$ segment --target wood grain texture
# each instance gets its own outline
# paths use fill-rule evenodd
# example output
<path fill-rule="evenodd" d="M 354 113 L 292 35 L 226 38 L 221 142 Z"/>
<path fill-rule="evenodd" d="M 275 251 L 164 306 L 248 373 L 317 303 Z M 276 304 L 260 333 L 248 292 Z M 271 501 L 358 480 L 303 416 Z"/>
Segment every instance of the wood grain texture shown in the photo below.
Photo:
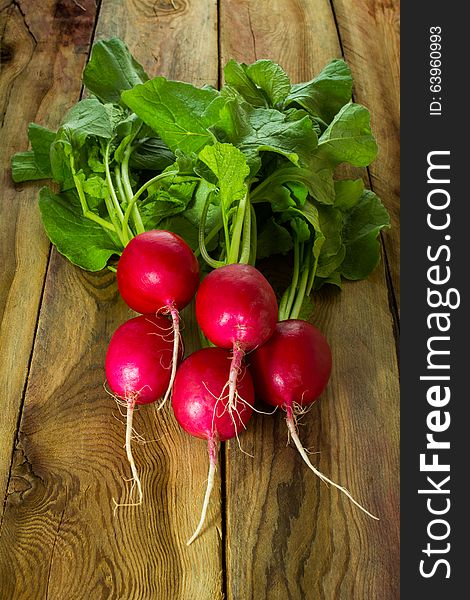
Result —
<path fill-rule="evenodd" d="M 220 58 L 222 66 L 231 58 L 248 63 L 265 57 L 278 62 L 287 70 L 292 81 L 304 81 L 313 76 L 318 69 L 331 59 L 341 57 L 341 51 L 337 37 L 334 32 L 335 26 L 334 18 L 327 2 L 317 1 L 277 0 L 273 2 L 256 2 L 245 0 L 235 3 L 226 0 L 222 0 L 220 7 Z"/>
<path fill-rule="evenodd" d="M 119 297 L 112 273 L 88 274 L 73 267 L 54 251 L 50 260 L 26 395 L 5 507 L 0 546 L 1 599 L 23 600 L 75 598 L 111 598 L 131 600 L 187 599 L 216 600 L 222 597 L 220 522 L 220 477 L 215 487 L 204 534 L 188 549 L 185 543 L 198 522 L 209 461 L 205 444 L 182 433 L 168 407 L 156 416 L 152 407 L 142 407 L 134 419 L 135 428 L 149 443 L 135 446 L 135 456 L 145 490 L 144 505 L 137 509 L 120 509 L 114 517 L 112 498 L 124 499 L 129 471 L 123 447 L 124 427 L 113 399 L 104 391 L 104 356 L 111 333 L 131 314 Z M 187 2 L 174 11 L 164 4 L 133 2 L 103 2 L 97 29 L 99 38 L 118 34 L 153 75 L 160 66 L 156 57 L 162 57 L 166 75 L 217 84 L 217 48 L 215 3 Z M 195 342 L 190 312 L 183 315 L 187 347 L 190 351 Z M 200 44 L 199 54 L 194 54 L 194 46 Z"/>
<path fill-rule="evenodd" d="M 392 219 L 392 228 L 383 233 L 383 237 L 393 286 L 394 300 L 399 308 L 400 298 L 400 280 L 399 276 L 400 248 L 399 198 L 400 194 L 400 79 L 399 24 L 399 0 L 367 0 L 359 3 L 352 0 L 332 0 L 344 54 L 353 73 L 354 81 L 354 94 L 356 101 L 364 104 L 371 110 L 371 122 L 379 147 L 379 154 L 377 159 L 369 168 L 372 189 L 379 195 L 389 211 Z"/>
<path fill-rule="evenodd" d="M 2 417 L 0 423 L 0 496 L 4 497 L 9 475 L 12 452 L 31 351 L 49 252 L 49 244 L 40 221 L 37 200 L 38 185 L 23 184 L 15 186 L 11 179 L 10 158 L 13 153 L 27 148 L 27 124 L 36 121 L 50 127 L 55 127 L 65 112 L 77 99 L 80 89 L 79 77 L 87 56 L 95 18 L 95 3 L 91 0 L 84 0 L 85 13 L 71 2 L 43 1 L 39 12 L 34 0 L 20 2 L 3 2 L 0 7 L 0 134 L 2 142 L 0 146 L 0 188 L 1 192 L 0 213 L 2 232 L 0 239 L 0 345 L 2 356 L 0 363 L 0 380 L 2 384 Z M 65 28 L 63 13 L 67 10 L 68 16 Z"/>
<path fill-rule="evenodd" d="M 207 84 L 217 85 L 217 55 L 218 51 L 217 32 L 217 0 L 119 0 L 103 2 L 102 13 L 96 32 L 96 39 L 116 35 L 129 42 L 135 55 L 150 73 L 187 81 L 200 86 Z"/>
<path fill-rule="evenodd" d="M 315 323 L 327 336 L 332 346 L 334 367 L 330 385 L 322 398 L 301 421 L 300 434 L 306 446 L 319 455 L 312 458 L 319 469 L 336 481 L 350 489 L 354 496 L 382 520 L 378 523 L 369 519 L 336 490 L 328 488 L 311 473 L 293 448 L 287 445 L 287 433 L 283 415 L 269 416 L 257 415 L 251 427 L 240 440 L 243 449 L 255 457 L 249 457 L 231 443 L 227 451 L 227 553 L 228 599 L 250 598 L 276 600 L 361 600 L 365 598 L 394 600 L 399 596 L 398 552 L 398 381 L 392 318 L 389 310 L 385 268 L 383 262 L 368 281 L 345 285 L 342 293 L 326 292 L 317 297 Z M 221 63 L 232 57 L 247 62 L 267 56 L 280 63 L 295 81 L 311 78 L 329 59 L 341 56 L 341 47 L 330 3 L 322 0 L 260 3 L 246 0 L 235 5 L 227 0 L 221 3 Z"/>

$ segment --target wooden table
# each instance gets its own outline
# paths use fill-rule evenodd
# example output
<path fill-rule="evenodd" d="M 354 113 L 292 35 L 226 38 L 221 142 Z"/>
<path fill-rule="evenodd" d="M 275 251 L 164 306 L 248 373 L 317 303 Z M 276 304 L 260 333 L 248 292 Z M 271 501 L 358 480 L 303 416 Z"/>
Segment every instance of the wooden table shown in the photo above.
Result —
<path fill-rule="evenodd" d="M 2 396 L 0 440 L 0 494 L 3 499 L 0 538 L 0 600 L 71 599 L 184 600 L 396 600 L 399 596 L 399 439 L 396 337 L 398 328 L 399 258 L 398 197 L 399 174 L 398 117 L 399 106 L 398 1 L 390 0 L 108 0 L 1 1 L 1 243 L 0 337 Z M 369 107 L 381 154 L 364 176 L 391 212 L 394 227 L 383 236 L 383 261 L 368 281 L 346 284 L 340 294 L 331 290 L 318 296 L 315 322 L 327 334 L 334 352 L 334 370 L 328 390 L 302 422 L 301 438 L 319 454 L 312 457 L 322 471 L 349 488 L 381 521 L 376 523 L 355 508 L 344 496 L 318 481 L 288 442 L 282 415 L 257 415 L 243 438 L 244 455 L 232 442 L 223 448 L 205 534 L 189 548 L 184 545 L 198 518 L 207 472 L 207 447 L 180 430 L 168 409 L 156 418 L 152 409 L 138 412 L 135 427 L 150 442 L 134 449 L 145 487 L 145 501 L 141 509 L 113 512 L 111 498 L 124 495 L 128 470 L 123 449 L 124 427 L 118 419 L 114 401 L 104 391 L 103 357 L 112 331 L 130 315 L 118 295 L 113 273 L 83 273 L 52 250 L 41 226 L 36 198 L 39 185 L 12 185 L 8 164 L 11 153 L 27 148 L 26 127 L 31 120 L 53 128 L 81 94 L 80 76 L 94 39 L 119 35 L 149 72 L 198 83 L 220 84 L 221 66 L 231 57 L 248 62 L 266 56 L 281 63 L 294 81 L 309 79 L 330 59 L 344 55 L 355 77 L 354 98 Z M 185 313 L 187 334 L 192 332 L 190 313 Z"/>

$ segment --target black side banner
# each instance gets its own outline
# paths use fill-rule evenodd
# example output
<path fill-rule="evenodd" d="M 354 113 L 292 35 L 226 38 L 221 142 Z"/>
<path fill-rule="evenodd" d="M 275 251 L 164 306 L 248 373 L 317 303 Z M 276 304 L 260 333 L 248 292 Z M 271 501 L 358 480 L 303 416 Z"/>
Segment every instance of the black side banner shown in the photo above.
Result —
<path fill-rule="evenodd" d="M 402 162 L 401 185 L 401 358 L 401 600 L 456 598 L 465 596 L 468 555 L 469 522 L 467 489 L 470 455 L 467 443 L 470 439 L 469 418 L 469 393 L 465 385 L 465 374 L 470 374 L 470 352 L 466 345 L 470 331 L 468 305 L 470 192 L 465 184 L 466 177 L 470 175 L 467 146 L 470 129 L 466 99 L 470 76 L 466 43 L 470 38 L 460 3 L 430 1 L 425 3 L 401 2 L 401 74 L 401 158 Z"/>

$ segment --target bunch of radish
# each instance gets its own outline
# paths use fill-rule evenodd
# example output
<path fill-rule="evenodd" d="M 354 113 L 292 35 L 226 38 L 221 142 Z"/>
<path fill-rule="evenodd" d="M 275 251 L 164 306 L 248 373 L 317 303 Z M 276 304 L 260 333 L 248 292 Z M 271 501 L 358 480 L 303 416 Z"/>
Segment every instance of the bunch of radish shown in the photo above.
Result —
<path fill-rule="evenodd" d="M 222 89 L 169 80 L 162 76 L 151 78 L 118 37 L 95 43 L 82 80 L 89 93 L 66 114 L 56 132 L 34 123 L 27 130 L 32 149 L 12 156 L 12 179 L 17 182 L 51 179 L 58 185 L 39 190 L 39 206 L 46 233 L 59 252 L 79 267 L 95 272 L 106 267 L 116 272 L 119 291 L 131 310 L 141 314 L 120 326 L 111 339 L 106 359 L 106 376 L 113 395 L 126 408 L 126 451 L 132 474 L 131 498 L 115 507 L 141 504 L 143 490 L 132 453 L 134 407 L 155 402 L 162 410 L 171 398 L 176 419 L 189 434 L 207 440 L 210 460 L 208 483 L 201 518 L 191 541 L 201 532 L 214 478 L 219 442 L 238 436 L 247 425 L 256 397 L 285 411 L 288 433 L 306 463 L 322 480 L 338 488 L 357 504 L 348 491 L 328 479 L 312 465 L 297 432 L 296 418 L 323 393 L 331 373 L 331 353 L 327 341 L 315 327 L 299 318 L 313 293 L 327 283 L 341 287 L 341 281 L 366 279 L 380 261 L 379 233 L 390 226 L 390 215 L 373 191 L 365 189 L 362 179 L 343 179 L 337 166 L 367 167 L 375 158 L 378 150 L 366 108 L 352 101 L 353 79 L 348 65 L 336 58 L 310 81 L 293 85 L 281 66 L 265 58 L 249 65 L 230 59 L 224 68 Z M 291 282 L 278 301 L 270 284 L 255 267 L 258 260 L 281 255 L 292 256 Z M 197 321 L 205 347 L 182 361 L 184 353 L 180 331 L 180 311 L 194 299 Z M 206 278 L 201 278 L 200 265 L 205 263 Z"/>
<path fill-rule="evenodd" d="M 210 272 L 199 285 L 200 273 L 197 259 L 185 241 L 173 232 L 152 229 L 134 237 L 123 251 L 117 267 L 117 280 L 120 293 L 130 308 L 141 314 L 120 326 L 111 338 L 106 358 L 106 375 L 111 392 L 126 406 L 127 418 L 125 447 L 132 474 L 133 491 L 137 490 L 137 499 L 116 506 L 134 506 L 142 503 L 143 491 L 131 449 L 133 411 L 136 405 L 160 401 L 158 408 L 162 408 L 170 396 L 175 417 L 183 429 L 193 436 L 207 440 L 209 457 L 209 474 L 200 520 L 188 543 L 192 542 L 202 530 L 213 484 L 220 442 L 237 437 L 245 429 L 254 409 L 255 395 L 266 403 L 285 410 L 289 435 L 309 468 L 324 481 L 338 488 L 371 517 L 375 518 L 357 502 L 346 489 L 331 481 L 313 466 L 299 438 L 296 425 L 296 415 L 319 397 L 327 385 L 331 371 L 331 350 L 323 334 L 308 322 L 297 319 L 278 321 L 278 305 L 275 293 L 266 278 L 253 266 L 238 263 L 221 266 Z M 196 295 L 196 319 L 202 332 L 212 346 L 197 351 L 181 362 L 183 351 L 180 339 L 179 312 L 187 305 Z"/>

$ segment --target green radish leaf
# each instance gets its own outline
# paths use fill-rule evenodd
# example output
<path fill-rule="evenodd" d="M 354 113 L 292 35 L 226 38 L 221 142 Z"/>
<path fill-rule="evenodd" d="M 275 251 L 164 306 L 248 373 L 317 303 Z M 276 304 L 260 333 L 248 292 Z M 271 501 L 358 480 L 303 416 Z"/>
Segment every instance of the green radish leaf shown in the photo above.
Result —
<path fill-rule="evenodd" d="M 70 166 L 69 158 L 72 153 L 72 146 L 65 132 L 59 130 L 56 136 L 55 140 L 51 146 L 50 152 L 51 168 L 53 179 L 62 184 L 62 189 L 70 189 L 74 187 Z"/>
<path fill-rule="evenodd" d="M 271 217 L 264 225 L 261 229 L 257 241 L 257 259 L 262 259 L 277 254 L 285 254 L 293 248 L 293 243 L 291 235 L 285 227 L 277 223 L 274 218 Z"/>
<path fill-rule="evenodd" d="M 380 242 L 373 233 L 358 240 L 347 245 L 344 260 L 341 265 L 341 273 L 344 278 L 351 280 L 358 280 L 366 278 L 375 268 L 378 264 L 380 260 Z"/>
<path fill-rule="evenodd" d="M 330 284 L 334 285 L 340 289 L 342 288 L 342 284 L 341 275 L 338 270 L 333 272 L 328 276 L 324 278 L 316 276 L 315 279 L 313 288 L 315 291 L 319 290 L 322 286 L 326 284 Z"/>
<path fill-rule="evenodd" d="M 322 248 L 322 252 L 320 258 L 320 263 L 328 257 L 335 256 L 341 248 L 343 242 L 341 233 L 343 225 L 343 220 L 341 212 L 333 207 L 318 204 L 317 208 L 318 212 L 321 231 L 325 237 L 325 241 Z"/>
<path fill-rule="evenodd" d="M 309 227 L 305 219 L 301 218 L 294 218 L 290 220 L 290 225 L 292 229 L 295 233 L 295 236 L 298 242 L 301 243 L 309 241 L 311 235 Z"/>
<path fill-rule="evenodd" d="M 187 207 L 185 214 L 185 218 L 198 228 L 200 224 L 200 218 L 208 196 L 214 192 L 215 186 L 205 180 L 201 180 L 197 186 L 197 188 L 191 202 Z M 209 233 L 217 223 L 221 222 L 221 211 L 220 207 L 210 203 L 206 219 L 205 234 Z"/>
<path fill-rule="evenodd" d="M 380 259 L 380 244 L 377 237 L 382 229 L 390 227 L 390 217 L 380 200 L 373 192 L 366 190 L 362 195 L 360 200 L 344 218 L 343 238 L 346 248 L 346 255 L 341 268 L 342 275 L 348 279 L 356 280 L 366 278 L 377 265 Z"/>
<path fill-rule="evenodd" d="M 336 254 L 328 254 L 321 252 L 320 257 L 318 263 L 317 272 L 317 276 L 325 278 L 329 277 L 333 273 L 341 267 L 341 269 L 346 255 L 346 247 L 342 244 Z M 329 240 L 327 237 L 325 241 Z"/>
<path fill-rule="evenodd" d="M 183 153 L 182 151 L 177 149 L 175 152 L 175 162 L 171 165 L 167 167 L 166 171 L 176 171 L 182 175 L 194 175 L 196 167 L 198 166 L 199 160 L 197 154 L 193 153 L 187 154 Z"/>
<path fill-rule="evenodd" d="M 284 70 L 277 64 L 269 60 L 263 59 L 257 61 L 249 65 L 242 63 L 238 63 L 232 59 L 226 65 L 224 71 L 224 78 L 228 87 L 227 94 L 233 88 L 243 99 L 254 107 L 274 107 L 278 104 L 283 102 L 289 93 L 290 89 L 290 81 Z"/>
<path fill-rule="evenodd" d="M 232 58 L 224 67 L 224 78 L 226 85 L 223 89 L 224 94 L 232 96 L 232 99 L 236 97 L 231 90 L 235 90 L 245 101 L 255 107 L 267 107 L 267 99 L 263 93 L 250 78 L 247 73 L 245 64 L 239 63 Z"/>
<path fill-rule="evenodd" d="M 287 115 L 288 120 L 297 120 L 303 117 L 307 116 L 310 120 L 313 128 L 318 137 L 320 137 L 327 127 L 327 125 L 320 117 L 314 116 L 309 113 L 303 109 L 294 108 L 283 109 L 283 113 Z"/>
<path fill-rule="evenodd" d="M 342 108 L 320 138 L 318 148 L 317 156 L 335 166 L 346 161 L 354 166 L 361 167 L 367 166 L 375 159 L 377 152 L 377 145 L 370 128 L 370 115 L 368 110 L 363 106 L 351 103 Z"/>
<path fill-rule="evenodd" d="M 344 212 L 349 210 L 356 205 L 361 197 L 364 190 L 364 182 L 360 179 L 355 180 L 339 180 L 334 182 L 335 199 L 334 206 Z"/>
<path fill-rule="evenodd" d="M 153 137 L 142 141 L 132 153 L 130 159 L 130 167 L 140 170 L 149 170 L 162 171 L 175 161 L 175 155 L 160 138 Z"/>
<path fill-rule="evenodd" d="M 81 148 L 90 136 L 106 139 L 110 139 L 113 135 L 113 127 L 110 120 L 108 112 L 103 104 L 96 99 L 90 98 L 78 102 L 67 114 L 56 137 L 61 138 L 61 134 L 65 134 L 67 140 L 71 143 L 74 148 Z"/>
<path fill-rule="evenodd" d="M 109 190 L 107 185 L 106 180 L 98 175 L 93 175 L 83 181 L 83 189 L 86 194 L 98 199 L 102 199 L 106 198 L 109 193 Z"/>
<path fill-rule="evenodd" d="M 57 134 L 53 131 L 32 123 L 30 123 L 28 127 L 28 137 L 31 143 L 31 146 L 34 153 L 35 161 L 40 171 L 48 178 L 52 176 L 50 157 L 50 148 Z"/>
<path fill-rule="evenodd" d="M 286 107 L 297 104 L 302 107 L 314 116 L 318 116 L 328 125 L 341 108 L 351 100 L 352 92 L 352 78 L 350 70 L 347 64 L 343 60 L 337 59 L 329 63 L 320 73 L 317 77 L 310 81 L 293 85 L 285 103 Z"/>
<path fill-rule="evenodd" d="M 334 179 L 333 180 L 334 168 L 328 160 L 323 159 L 316 155 L 312 155 L 308 169 L 310 172 L 308 179 L 309 182 L 308 187 L 310 194 L 320 203 L 328 205 L 333 204 L 335 196 Z"/>
<path fill-rule="evenodd" d="M 48 129 L 30 122 L 28 129 L 28 137 L 31 143 L 32 150 L 24 152 L 19 152 L 12 156 L 11 164 L 13 181 L 17 183 L 27 181 L 45 179 L 52 177 L 50 154 L 51 145 L 55 138 L 56 133 Z"/>
<path fill-rule="evenodd" d="M 86 270 L 93 271 L 99 271 L 105 267 L 110 257 L 122 253 L 118 243 L 113 240 L 100 225 L 84 217 L 82 213 L 78 197 L 73 193 L 54 194 L 48 187 L 40 189 L 39 204 L 42 219 L 47 235 L 59 252 L 65 256 L 74 264 Z"/>
<path fill-rule="evenodd" d="M 139 210 L 146 230 L 158 228 L 157 227 L 162 219 L 184 212 L 190 203 L 193 197 L 197 183 L 196 181 L 183 181 L 170 182 L 148 187 L 148 196 L 139 206 Z"/>
<path fill-rule="evenodd" d="M 277 153 L 285 157 L 295 165 L 308 164 L 312 153 L 317 145 L 317 136 L 308 117 L 304 117 L 294 121 L 289 121 L 284 114 L 274 109 L 254 108 L 245 102 L 232 101 L 227 102 L 220 112 L 220 122 L 214 130 L 218 136 L 236 146 L 246 154 L 250 163 L 256 160 L 260 152 L 264 151 Z"/>
<path fill-rule="evenodd" d="M 171 231 L 181 236 L 186 241 L 193 251 L 197 249 L 199 244 L 198 235 L 199 232 L 197 227 L 182 215 L 177 215 L 162 220 L 159 224 L 159 228 Z"/>
<path fill-rule="evenodd" d="M 346 251 L 341 234 L 343 223 L 341 212 L 331 206 L 326 206 L 318 203 L 317 208 L 322 240 L 319 254 L 318 249 L 314 244 L 314 256 L 318 257 L 317 270 L 318 277 L 327 277 L 339 267 L 344 259 Z"/>
<path fill-rule="evenodd" d="M 289 221 L 296 231 L 300 241 L 308 242 L 312 238 L 312 234 L 306 223 L 313 229 L 313 252 L 315 259 L 318 259 L 321 253 L 323 245 L 325 241 L 325 236 L 321 228 L 319 212 L 317 208 L 310 199 L 307 199 L 304 205 L 300 208 L 290 208 L 286 210 L 278 217 L 284 223 Z M 299 225 L 302 220 L 303 225 Z"/>
<path fill-rule="evenodd" d="M 200 159 L 212 172 L 216 177 L 218 181 L 219 195 L 221 203 L 225 210 L 228 210 L 231 205 L 244 197 L 247 192 L 247 187 L 245 181 L 250 172 L 246 159 L 243 153 L 235 147 L 230 144 L 216 142 L 211 146 L 207 146 L 203 148 L 199 154 Z"/>
<path fill-rule="evenodd" d="M 270 106 L 274 107 L 284 101 L 289 93 L 291 85 L 289 78 L 281 66 L 269 60 L 262 59 L 246 66 L 246 72 L 251 81 L 263 91 L 268 99 Z"/>
<path fill-rule="evenodd" d="M 334 200 L 334 192 L 333 169 L 328 164 L 317 159 L 313 156 L 310 161 L 310 165 L 305 168 L 298 168 L 291 166 L 286 166 L 278 169 L 273 176 L 273 183 L 290 183 L 294 182 L 305 185 L 310 195 L 323 204 L 333 204 Z"/>
<path fill-rule="evenodd" d="M 390 227 L 390 217 L 387 211 L 376 194 L 369 190 L 365 190 L 362 195 L 358 203 L 345 215 L 344 226 L 344 237 L 348 244 L 363 237 L 367 237 L 372 233 L 377 236 L 381 229 Z"/>
<path fill-rule="evenodd" d="M 290 182 L 285 185 L 291 192 L 293 197 L 295 198 L 296 202 L 300 207 L 304 206 L 307 199 L 308 194 L 308 190 L 304 183 L 298 182 Z"/>
<path fill-rule="evenodd" d="M 310 199 L 307 199 L 304 205 L 298 212 L 300 214 L 306 219 L 314 231 L 314 237 L 313 250 L 314 258 L 318 261 L 322 251 L 322 249 L 326 239 L 321 227 L 319 212 L 317 208 Z"/>
<path fill-rule="evenodd" d="M 39 168 L 36 162 L 34 153 L 31 149 L 31 151 L 18 152 L 13 155 L 11 159 L 11 164 L 12 178 L 15 183 L 19 183 L 27 181 L 39 180 L 49 178 Z"/>
<path fill-rule="evenodd" d="M 116 133 L 118 128 L 122 136 L 124 135 L 123 129 L 130 133 L 139 129 L 142 124 L 142 122 L 125 107 L 116 104 L 107 103 L 103 104 L 113 131 Z"/>
<path fill-rule="evenodd" d="M 206 88 L 204 89 L 197 88 L 190 84 L 181 82 L 168 80 L 163 77 L 157 77 L 142 85 L 138 85 L 122 94 L 122 100 L 128 106 L 150 127 L 156 132 L 172 151 L 179 149 L 186 153 L 197 152 L 214 139 L 207 129 L 218 122 L 220 108 L 225 101 L 216 90 Z"/>
<path fill-rule="evenodd" d="M 318 172 L 305 168 L 298 168 L 291 166 L 285 166 L 273 172 L 262 185 L 254 188 L 251 197 L 253 203 L 266 202 L 270 203 L 274 212 L 281 212 L 296 206 L 303 208 L 308 201 L 303 196 L 306 190 L 315 199 L 325 204 L 332 204 L 334 200 L 333 170 L 327 168 Z M 287 188 L 295 185 L 295 190 L 292 194 Z"/>
<path fill-rule="evenodd" d="M 106 169 L 104 164 L 103 159 L 100 148 L 95 145 L 90 148 L 88 155 L 87 163 L 92 172 L 97 173 L 104 173 Z"/>
<path fill-rule="evenodd" d="M 119 104 L 122 90 L 132 89 L 135 85 L 146 82 L 148 77 L 143 68 L 132 56 L 125 44 L 119 38 L 113 38 L 97 42 L 93 46 L 90 59 L 83 72 L 83 81 L 88 90 L 103 102 Z"/>
<path fill-rule="evenodd" d="M 271 187 L 266 190 L 266 200 L 270 203 L 272 211 L 275 213 L 278 212 L 282 212 L 297 206 L 297 204 L 290 190 L 284 185 L 281 185 L 276 187 Z"/>

